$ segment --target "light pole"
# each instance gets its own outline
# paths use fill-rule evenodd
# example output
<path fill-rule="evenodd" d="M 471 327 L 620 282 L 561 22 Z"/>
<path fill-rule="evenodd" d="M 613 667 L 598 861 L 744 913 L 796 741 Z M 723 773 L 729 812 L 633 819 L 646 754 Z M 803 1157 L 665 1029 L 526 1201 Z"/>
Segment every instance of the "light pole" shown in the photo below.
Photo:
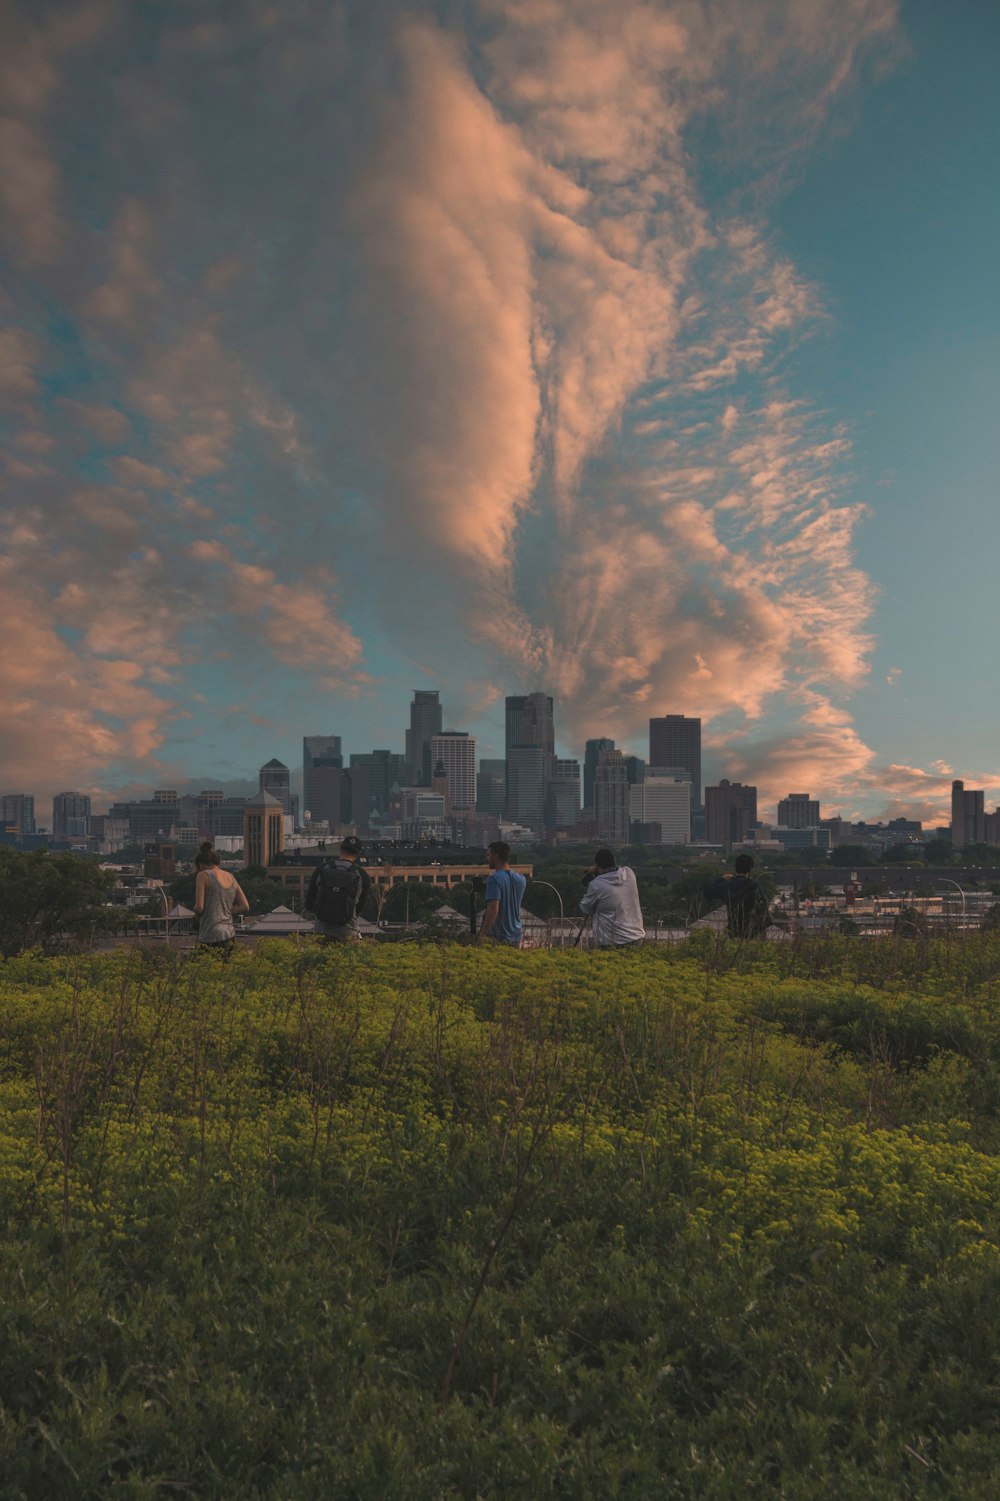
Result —
<path fill-rule="evenodd" d="M 953 885 L 958 890 L 961 897 L 961 914 L 964 923 L 966 915 L 966 899 L 964 891 L 959 883 L 949 878 L 937 877 L 939 885 L 941 883 Z"/>
<path fill-rule="evenodd" d="M 164 906 L 164 914 L 165 926 L 164 930 L 165 938 L 165 942 L 169 942 L 170 937 L 169 922 L 169 904 L 164 886 L 161 884 L 158 888 L 159 893 Z"/>
<path fill-rule="evenodd" d="M 563 901 L 560 892 L 552 883 L 532 877 L 531 880 L 532 884 L 537 884 L 545 886 L 556 894 L 559 905 L 560 915 L 560 945 L 562 945 L 564 937 L 563 926 L 565 921 Z"/>

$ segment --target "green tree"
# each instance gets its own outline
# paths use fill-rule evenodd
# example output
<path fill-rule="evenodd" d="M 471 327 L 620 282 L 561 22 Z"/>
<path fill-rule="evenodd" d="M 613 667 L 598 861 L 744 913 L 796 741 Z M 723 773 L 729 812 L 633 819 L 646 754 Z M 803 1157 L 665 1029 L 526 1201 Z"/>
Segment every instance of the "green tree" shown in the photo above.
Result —
<path fill-rule="evenodd" d="M 921 847 L 906 843 L 897 843 L 885 849 L 880 858 L 882 864 L 912 864 L 916 862 L 923 863 L 923 851 Z"/>
<path fill-rule="evenodd" d="M 924 845 L 924 859 L 928 865 L 949 865 L 954 863 L 955 853 L 950 841 L 942 839 L 932 839 Z"/>
<path fill-rule="evenodd" d="M 980 865 L 993 866 L 1000 865 L 1000 848 L 990 844 L 981 842 L 965 845 L 961 851 L 962 864 L 980 866 Z"/>
<path fill-rule="evenodd" d="M 669 905 L 663 915 L 668 920 L 686 923 L 696 921 L 720 904 L 718 898 L 705 897 L 705 888 L 723 874 L 722 869 L 718 864 L 708 861 L 699 861 L 687 868 L 669 888 Z"/>
<path fill-rule="evenodd" d="M 404 922 L 408 919 L 411 923 L 419 922 L 442 906 L 446 899 L 444 891 L 427 881 L 396 883 L 390 890 L 382 907 L 381 919 L 391 922 Z"/>
<path fill-rule="evenodd" d="M 269 878 L 264 867 L 258 866 L 251 866 L 237 872 L 237 879 L 247 898 L 251 916 L 258 916 L 268 913 L 280 905 L 289 906 L 289 895 L 282 884 Z"/>
<path fill-rule="evenodd" d="M 869 850 L 863 846 L 851 845 L 841 845 L 836 847 L 830 852 L 829 863 L 839 868 L 865 866 L 870 866 L 875 863 Z"/>
<path fill-rule="evenodd" d="M 71 854 L 50 855 L 44 850 L 26 853 L 0 846 L 0 952 L 9 957 L 28 947 L 54 948 L 67 939 L 79 940 L 121 926 L 121 914 L 106 903 L 114 876 Z"/>

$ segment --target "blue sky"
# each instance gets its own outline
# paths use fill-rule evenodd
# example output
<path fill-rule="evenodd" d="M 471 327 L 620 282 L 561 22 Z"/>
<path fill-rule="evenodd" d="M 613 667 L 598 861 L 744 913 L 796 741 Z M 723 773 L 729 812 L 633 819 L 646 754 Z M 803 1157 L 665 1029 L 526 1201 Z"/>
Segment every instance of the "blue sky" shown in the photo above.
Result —
<path fill-rule="evenodd" d="M 0 780 L 5 791 L 90 790 L 98 807 L 125 790 L 244 784 L 272 754 L 298 767 L 303 733 L 341 733 L 347 751 L 402 746 L 411 687 L 440 687 L 448 726 L 474 732 L 483 755 L 502 750 L 502 696 L 543 687 L 555 695 L 561 751 L 581 755 L 585 736 L 603 734 L 642 754 L 650 714 L 702 714 L 708 772 L 757 782 L 763 809 L 791 790 L 819 795 L 825 811 L 943 821 L 953 774 L 997 794 L 999 709 L 991 686 L 995 627 L 998 195 L 1000 12 L 986 3 L 765 1 L 473 0 L 461 5 L 252 0 L 148 6 L 92 1 L 7 9 L 0 55 L 0 178 L 4 263 L 0 297 L 0 417 L 5 435 L 0 545 L 6 652 L 0 670 Z"/>

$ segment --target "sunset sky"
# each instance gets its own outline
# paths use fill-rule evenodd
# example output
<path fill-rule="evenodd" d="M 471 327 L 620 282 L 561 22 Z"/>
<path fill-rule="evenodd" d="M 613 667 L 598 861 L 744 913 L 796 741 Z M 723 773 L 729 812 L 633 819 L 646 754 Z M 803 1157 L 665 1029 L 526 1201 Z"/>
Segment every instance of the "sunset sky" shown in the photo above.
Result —
<path fill-rule="evenodd" d="M 1000 790 L 998 619 L 1000 7 L 991 0 L 347 0 L 46 4 L 5 5 L 0 35 L 0 417 L 4 430 L 0 544 L 0 791 L 35 793 L 42 816 L 53 791 L 90 791 L 97 810 L 122 792 L 250 785 L 271 755 L 299 768 L 302 734 L 341 734 L 346 752 L 402 747 L 411 688 L 441 688 L 447 726 L 476 734 L 480 755 L 503 754 L 503 694 L 543 689 L 555 695 L 559 752 L 580 755 L 590 734 L 645 755 L 650 714 L 701 714 L 707 774 L 757 782 L 763 816 L 790 790 L 820 796 L 824 813 L 946 821 L 950 778 Z"/>

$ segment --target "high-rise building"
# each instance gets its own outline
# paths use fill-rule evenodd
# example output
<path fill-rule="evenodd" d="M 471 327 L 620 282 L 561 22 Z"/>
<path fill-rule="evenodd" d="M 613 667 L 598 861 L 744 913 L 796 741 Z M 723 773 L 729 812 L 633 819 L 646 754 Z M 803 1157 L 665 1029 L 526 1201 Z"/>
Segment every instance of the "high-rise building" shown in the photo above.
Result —
<path fill-rule="evenodd" d="M 290 787 L 290 772 L 288 766 L 273 757 L 259 769 L 259 790 L 268 792 L 281 802 L 284 814 L 289 816 L 292 812 L 292 799 Z"/>
<path fill-rule="evenodd" d="M 88 795 L 75 792 L 63 792 L 55 795 L 53 799 L 53 812 L 52 831 L 54 839 L 61 839 L 88 834 L 91 811 L 91 800 Z"/>
<path fill-rule="evenodd" d="M 332 772 L 343 772 L 341 737 L 313 735 L 303 738 L 303 812 L 307 822 L 327 822 L 331 827 L 345 820 L 343 804 L 347 799 L 351 780 L 344 775 L 332 776 Z M 350 817 L 349 808 L 346 817 Z"/>
<path fill-rule="evenodd" d="M 533 830 L 540 837 L 545 829 L 545 799 L 548 769 L 552 758 L 541 746 L 515 745 L 509 748 L 506 764 L 506 819 Z"/>
<path fill-rule="evenodd" d="M 963 781 L 955 780 L 952 784 L 952 802 L 951 825 L 953 848 L 957 849 L 969 844 L 985 842 L 985 811 L 983 790 L 965 790 Z"/>
<path fill-rule="evenodd" d="M 573 827 L 579 822 L 581 777 L 579 760 L 569 758 L 555 758 L 555 774 L 548 781 L 545 792 L 544 818 L 546 827 L 549 831 Z"/>
<path fill-rule="evenodd" d="M 283 849 L 284 815 L 280 801 L 264 790 L 245 802 L 243 832 L 245 865 L 265 867 L 271 864 L 274 857 Z"/>
<path fill-rule="evenodd" d="M 542 833 L 544 826 L 545 789 L 554 772 L 554 700 L 543 692 L 526 695 L 508 696 L 505 702 L 506 818 Z"/>
<path fill-rule="evenodd" d="M 706 817 L 708 842 L 721 845 L 726 851 L 744 840 L 749 830 L 757 825 L 757 787 L 723 779 L 717 786 L 705 788 Z"/>
<path fill-rule="evenodd" d="M 629 785 L 629 816 L 632 823 L 659 824 L 661 844 L 686 844 L 690 842 L 691 816 L 691 799 L 690 782 L 686 775 L 678 777 L 665 768 L 647 767 L 642 781 Z"/>
<path fill-rule="evenodd" d="M 129 827 L 129 841 L 143 843 L 157 839 L 167 839 L 180 816 L 179 800 L 176 793 L 162 790 L 155 793 L 152 799 L 124 801 L 113 803 L 108 813 L 112 819 L 126 819 Z"/>
<path fill-rule="evenodd" d="M 376 749 L 366 753 L 350 754 L 351 818 L 359 828 L 374 828 L 384 820 L 389 810 L 394 788 L 406 784 L 406 760 L 402 754 L 383 749 Z"/>
<path fill-rule="evenodd" d="M 583 774 L 583 807 L 594 810 L 594 784 L 597 765 L 601 752 L 615 749 L 615 742 L 605 736 L 586 740 Z"/>
<path fill-rule="evenodd" d="M 435 780 L 439 775 L 438 766 L 442 766 L 448 787 L 448 812 L 474 809 L 476 798 L 475 741 L 467 732 L 444 731 L 431 737 L 430 757 Z"/>
<path fill-rule="evenodd" d="M 792 829 L 800 829 L 818 827 L 820 819 L 820 803 L 808 794 L 798 793 L 790 793 L 777 804 L 777 824 Z"/>
<path fill-rule="evenodd" d="M 594 793 L 594 805 L 598 839 L 615 850 L 628 843 L 629 819 L 629 786 L 625 756 L 618 749 L 601 751 L 595 772 Z"/>
<path fill-rule="evenodd" d="M 499 817 L 503 815 L 506 793 L 506 762 L 502 759 L 482 758 L 479 763 L 479 771 L 477 777 L 476 808 L 479 812 L 488 816 Z"/>
<path fill-rule="evenodd" d="M 443 721 L 439 690 L 413 690 L 413 698 L 410 708 L 410 725 L 405 734 L 406 781 L 413 786 L 430 786 L 432 773 L 432 760 L 431 741 L 433 736 L 441 734 Z"/>
<path fill-rule="evenodd" d="M 0 797 L 0 832 L 7 832 L 19 835 L 35 834 L 36 827 L 33 795 L 19 794 L 5 794 Z"/>
<path fill-rule="evenodd" d="M 649 764 L 661 767 L 683 767 L 691 776 L 692 809 L 700 806 L 702 793 L 701 770 L 701 719 L 679 715 L 666 715 L 650 719 Z"/>
<path fill-rule="evenodd" d="M 508 696 L 505 701 L 505 747 L 508 749 L 515 745 L 539 746 L 549 754 L 554 754 L 554 706 L 552 697 L 539 691 L 528 695 Z"/>

